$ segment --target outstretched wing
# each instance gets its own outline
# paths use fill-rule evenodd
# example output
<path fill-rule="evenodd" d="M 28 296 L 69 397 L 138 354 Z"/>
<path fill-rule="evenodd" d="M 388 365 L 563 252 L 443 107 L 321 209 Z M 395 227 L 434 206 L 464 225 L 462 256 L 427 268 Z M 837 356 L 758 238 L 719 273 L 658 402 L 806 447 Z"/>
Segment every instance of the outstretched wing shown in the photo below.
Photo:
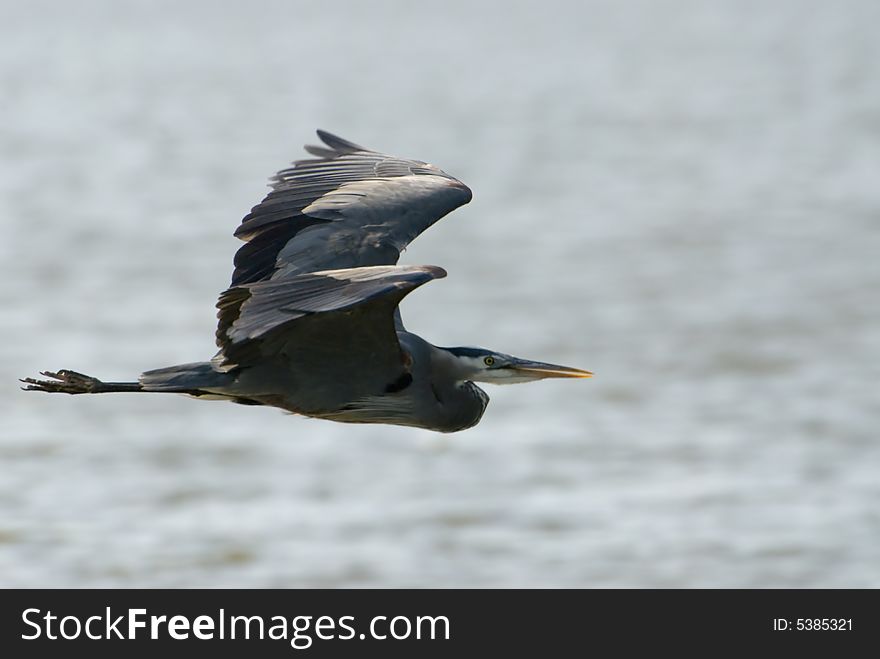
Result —
<path fill-rule="evenodd" d="M 379 153 L 319 130 L 318 135 L 327 147 L 306 146 L 306 150 L 316 158 L 295 162 L 291 168 L 280 171 L 272 180 L 272 190 L 242 221 L 234 235 L 247 242 L 235 255 L 232 287 L 323 270 L 397 264 L 400 253 L 413 239 L 449 212 L 470 201 L 472 194 L 467 186 L 434 166 L 420 161 L 404 159 Z"/>
<path fill-rule="evenodd" d="M 401 349 L 394 326 L 393 313 L 400 301 L 411 291 L 432 279 L 445 277 L 446 272 L 437 266 L 373 266 L 302 274 L 282 279 L 244 284 L 227 290 L 219 299 L 217 341 L 220 350 L 216 364 L 224 370 L 240 367 L 276 365 L 284 371 L 296 373 L 313 388 L 320 388 L 320 382 L 333 383 L 334 395 L 351 390 L 350 395 L 363 395 L 367 392 L 381 393 L 404 374 L 407 358 Z"/>

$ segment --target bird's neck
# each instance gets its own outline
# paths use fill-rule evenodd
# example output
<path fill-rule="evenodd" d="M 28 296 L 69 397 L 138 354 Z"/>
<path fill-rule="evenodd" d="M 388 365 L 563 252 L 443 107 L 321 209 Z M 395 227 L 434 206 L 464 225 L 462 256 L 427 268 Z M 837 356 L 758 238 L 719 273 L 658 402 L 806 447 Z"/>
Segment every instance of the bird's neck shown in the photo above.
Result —
<path fill-rule="evenodd" d="M 414 382 L 412 386 L 422 391 L 425 399 L 432 401 L 429 406 L 432 417 L 432 427 L 441 431 L 450 432 L 466 429 L 478 423 L 484 412 L 488 403 L 488 396 L 467 377 L 473 373 L 471 369 L 464 368 L 460 360 L 449 351 L 435 346 L 412 334 L 399 332 L 398 336 L 402 346 L 412 356 Z"/>
<path fill-rule="evenodd" d="M 459 387 L 470 380 L 474 374 L 473 368 L 451 351 L 445 348 L 441 348 L 431 345 L 431 353 L 432 371 L 435 373 L 442 373 L 445 379 Z"/>

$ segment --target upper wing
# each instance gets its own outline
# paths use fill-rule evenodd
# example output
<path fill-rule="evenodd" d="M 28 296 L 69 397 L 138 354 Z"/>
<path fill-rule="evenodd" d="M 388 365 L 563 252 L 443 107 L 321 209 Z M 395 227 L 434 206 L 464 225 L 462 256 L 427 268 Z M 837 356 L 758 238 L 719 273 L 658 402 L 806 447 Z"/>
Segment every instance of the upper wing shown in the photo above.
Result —
<path fill-rule="evenodd" d="M 317 158 L 296 161 L 291 168 L 280 171 L 272 180 L 272 190 L 242 221 L 234 235 L 247 242 L 235 255 L 232 286 L 322 270 L 396 264 L 401 251 L 419 234 L 452 210 L 470 201 L 472 194 L 467 186 L 432 165 L 378 153 L 319 130 L 317 134 L 327 147 L 306 146 L 306 150 Z"/>
<path fill-rule="evenodd" d="M 258 282 L 233 287 L 222 294 L 217 304 L 219 320 L 217 338 L 223 368 L 290 361 L 297 372 L 312 377 L 312 381 L 342 377 L 339 386 L 357 377 L 386 379 L 400 376 L 405 359 L 400 347 L 394 325 L 393 312 L 405 295 L 426 282 L 447 275 L 443 269 L 435 266 L 376 266 L 300 274 L 279 280 Z"/>

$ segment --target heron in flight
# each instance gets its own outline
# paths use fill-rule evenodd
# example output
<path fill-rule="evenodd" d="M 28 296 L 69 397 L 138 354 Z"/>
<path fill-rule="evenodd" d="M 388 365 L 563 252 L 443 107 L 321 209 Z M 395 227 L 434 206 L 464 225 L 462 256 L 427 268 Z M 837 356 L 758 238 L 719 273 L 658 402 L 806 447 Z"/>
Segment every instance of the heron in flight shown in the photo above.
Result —
<path fill-rule="evenodd" d="M 471 201 L 472 192 L 465 184 L 429 163 L 381 154 L 320 130 L 323 146 L 305 146 L 313 158 L 301 160 L 274 175 L 269 194 L 245 216 L 234 234 L 246 243 L 236 252 L 231 287 L 219 296 L 216 342 L 220 350 L 212 360 L 145 371 L 136 382 L 106 382 L 69 370 L 42 373 L 46 380 L 23 378 L 27 390 L 74 394 L 117 392 L 170 392 L 247 404 L 275 406 L 297 414 L 343 422 L 397 424 L 450 433 L 472 427 L 480 421 L 490 398 L 474 383 L 513 384 L 548 378 L 590 378 L 589 371 L 522 359 L 487 349 L 468 347 L 439 348 L 405 329 L 397 305 L 415 288 L 447 274 L 441 267 L 396 265 L 402 250 L 421 233 L 451 211 Z"/>

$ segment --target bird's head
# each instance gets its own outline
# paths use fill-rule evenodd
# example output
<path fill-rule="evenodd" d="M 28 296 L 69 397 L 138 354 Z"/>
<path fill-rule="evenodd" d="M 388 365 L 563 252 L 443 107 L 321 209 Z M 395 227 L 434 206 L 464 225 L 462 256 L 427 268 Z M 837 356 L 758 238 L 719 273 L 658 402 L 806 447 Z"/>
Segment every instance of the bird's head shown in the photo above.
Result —
<path fill-rule="evenodd" d="M 528 360 L 481 348 L 455 347 L 441 349 L 454 359 L 454 367 L 461 380 L 502 385 L 529 382 L 547 378 L 588 378 L 593 376 L 591 372 L 575 368 Z"/>

